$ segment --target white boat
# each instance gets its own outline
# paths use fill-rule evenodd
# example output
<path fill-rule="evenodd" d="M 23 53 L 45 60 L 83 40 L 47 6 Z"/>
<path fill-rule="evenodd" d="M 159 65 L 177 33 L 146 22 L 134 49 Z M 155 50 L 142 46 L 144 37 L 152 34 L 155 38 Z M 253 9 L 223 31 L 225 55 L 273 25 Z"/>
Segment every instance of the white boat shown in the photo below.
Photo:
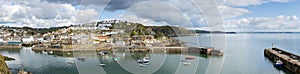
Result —
<path fill-rule="evenodd" d="M 148 65 L 144 64 L 140 64 L 141 67 L 146 67 Z"/>
<path fill-rule="evenodd" d="M 113 61 L 117 61 L 121 58 L 115 56 L 111 58 Z"/>
<path fill-rule="evenodd" d="M 188 66 L 192 64 L 188 62 L 184 62 L 183 64 L 184 66 Z"/>
<path fill-rule="evenodd" d="M 151 63 L 142 63 L 145 65 L 149 65 Z"/>
<path fill-rule="evenodd" d="M 279 68 L 283 66 L 283 62 L 281 60 L 277 60 L 274 65 L 275 67 L 279 67 Z"/>
<path fill-rule="evenodd" d="M 49 53 L 45 51 L 42 51 L 42 55 L 43 54 L 47 55 Z"/>
<path fill-rule="evenodd" d="M 16 74 L 33 74 L 29 72 L 28 72 L 23 69 L 24 67 L 23 63 L 21 66 L 21 70 L 18 70 L 20 71 Z M 2 73 L 1 72 L 1 74 L 2 74 Z"/>
<path fill-rule="evenodd" d="M 104 55 L 108 54 L 108 51 L 102 51 L 97 53 L 100 55 Z"/>
<path fill-rule="evenodd" d="M 193 56 L 187 56 L 186 55 L 185 60 L 194 60 L 196 58 Z"/>
<path fill-rule="evenodd" d="M 53 51 L 50 51 L 47 53 L 52 54 L 53 54 Z"/>
<path fill-rule="evenodd" d="M 107 64 L 101 64 L 103 63 L 99 64 L 99 66 L 105 66 Z"/>
<path fill-rule="evenodd" d="M 73 61 L 69 61 L 66 63 L 70 64 L 74 64 L 74 62 Z"/>
<path fill-rule="evenodd" d="M 136 61 L 139 63 L 149 63 L 151 61 L 149 60 L 144 57 L 143 59 Z"/>

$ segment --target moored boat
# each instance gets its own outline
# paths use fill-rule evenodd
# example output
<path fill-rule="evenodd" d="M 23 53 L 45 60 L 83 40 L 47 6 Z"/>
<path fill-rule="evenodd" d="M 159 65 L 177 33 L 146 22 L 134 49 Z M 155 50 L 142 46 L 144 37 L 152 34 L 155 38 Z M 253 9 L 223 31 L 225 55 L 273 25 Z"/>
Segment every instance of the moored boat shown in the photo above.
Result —
<path fill-rule="evenodd" d="M 101 63 L 98 65 L 104 67 L 106 64 Z"/>
<path fill-rule="evenodd" d="M 53 51 L 50 51 L 47 53 L 52 54 L 53 54 Z"/>
<path fill-rule="evenodd" d="M 283 62 L 281 60 L 277 60 L 274 65 L 276 67 L 282 68 L 281 67 L 283 66 Z"/>
<path fill-rule="evenodd" d="M 184 62 L 183 64 L 184 66 L 188 66 L 192 64 L 188 62 Z"/>
<path fill-rule="evenodd" d="M 97 53 L 100 55 L 104 55 L 108 54 L 108 51 L 102 51 Z"/>
<path fill-rule="evenodd" d="M 86 59 L 84 57 L 80 57 L 76 59 L 84 61 Z"/>
<path fill-rule="evenodd" d="M 196 58 L 193 56 L 187 56 L 186 55 L 185 60 L 192 60 Z"/>
<path fill-rule="evenodd" d="M 151 61 L 149 60 L 144 57 L 144 58 L 136 61 L 139 63 L 149 63 Z"/>
<path fill-rule="evenodd" d="M 70 64 L 74 64 L 74 62 L 73 61 L 69 61 L 66 63 Z"/>
<path fill-rule="evenodd" d="M 17 74 L 33 74 L 24 70 L 24 65 L 22 63 L 21 68 Z"/>

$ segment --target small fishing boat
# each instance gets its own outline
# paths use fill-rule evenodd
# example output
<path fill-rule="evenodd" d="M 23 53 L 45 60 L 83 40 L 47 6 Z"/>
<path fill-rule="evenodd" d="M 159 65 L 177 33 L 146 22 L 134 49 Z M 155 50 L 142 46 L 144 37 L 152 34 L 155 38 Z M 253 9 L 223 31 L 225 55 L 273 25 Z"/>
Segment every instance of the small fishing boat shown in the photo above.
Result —
<path fill-rule="evenodd" d="M 188 66 L 192 64 L 188 62 L 184 62 L 183 64 L 184 66 Z"/>
<path fill-rule="evenodd" d="M 74 62 L 73 61 L 69 61 L 66 63 L 70 64 L 74 64 Z"/>
<path fill-rule="evenodd" d="M 141 67 L 146 67 L 148 65 L 146 64 L 140 64 Z"/>
<path fill-rule="evenodd" d="M 283 62 L 281 60 L 277 60 L 274 65 L 276 67 L 281 68 L 283 66 Z"/>
<path fill-rule="evenodd" d="M 32 73 L 22 70 L 21 70 L 17 73 L 20 74 L 32 74 Z"/>
<path fill-rule="evenodd" d="M 24 65 L 22 63 L 21 68 L 17 74 L 33 74 L 24 70 Z"/>
<path fill-rule="evenodd" d="M 84 57 L 80 57 L 76 59 L 84 61 L 86 59 Z"/>
<path fill-rule="evenodd" d="M 104 67 L 106 64 L 101 63 L 98 65 Z"/>
<path fill-rule="evenodd" d="M 102 51 L 97 53 L 100 55 L 104 55 L 108 54 L 108 51 Z"/>
<path fill-rule="evenodd" d="M 187 56 L 186 55 L 185 60 L 192 60 L 196 58 L 193 56 Z"/>
<path fill-rule="evenodd" d="M 145 65 L 149 65 L 151 63 L 142 63 Z"/>
<path fill-rule="evenodd" d="M 49 53 L 45 51 L 42 51 L 42 55 L 43 54 L 47 55 Z"/>
<path fill-rule="evenodd" d="M 167 53 L 167 51 L 164 51 L 164 53 Z"/>
<path fill-rule="evenodd" d="M 50 51 L 47 53 L 52 54 L 53 54 L 53 51 Z"/>
<path fill-rule="evenodd" d="M 149 60 L 144 57 L 144 58 L 136 61 L 139 63 L 149 63 L 151 61 Z"/>
<path fill-rule="evenodd" d="M 112 59 L 113 61 L 117 61 L 121 58 L 115 57 L 113 57 Z"/>

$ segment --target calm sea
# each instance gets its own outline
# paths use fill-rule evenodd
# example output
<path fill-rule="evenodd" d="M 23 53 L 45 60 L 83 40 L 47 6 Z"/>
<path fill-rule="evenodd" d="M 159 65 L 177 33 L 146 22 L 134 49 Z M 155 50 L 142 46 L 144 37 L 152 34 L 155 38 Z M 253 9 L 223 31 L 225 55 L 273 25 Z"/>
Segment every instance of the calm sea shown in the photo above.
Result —
<path fill-rule="evenodd" d="M 93 51 L 80 52 L 68 53 L 56 53 L 51 55 L 42 53 L 41 51 L 32 51 L 31 48 L 16 49 L 12 49 L 0 50 L 0 53 L 6 56 L 12 57 L 17 60 L 11 61 L 7 61 L 8 66 L 14 74 L 16 74 L 19 69 L 21 69 L 21 64 L 24 64 L 24 69 L 35 74 L 104 74 L 102 73 L 111 74 L 129 74 L 133 73 L 142 74 L 148 74 L 152 73 L 157 74 L 202 74 L 206 73 L 213 74 L 217 73 L 226 74 L 286 74 L 290 73 L 288 70 L 275 68 L 271 62 L 266 58 L 264 56 L 263 52 L 265 48 L 270 48 L 274 42 L 275 47 L 281 48 L 287 51 L 300 55 L 300 34 L 286 33 L 281 34 L 237 34 L 217 35 L 203 34 L 199 36 L 192 36 L 178 37 L 180 40 L 185 41 L 187 45 L 192 46 L 199 46 L 212 47 L 216 44 L 222 44 L 226 46 L 223 48 L 217 48 L 225 51 L 225 55 L 221 57 L 201 55 L 196 53 L 169 54 L 165 53 L 131 53 L 120 51 L 114 51 L 107 55 L 103 56 L 97 55 L 97 52 Z M 149 57 L 151 61 L 149 64 L 141 65 L 135 61 L 144 57 Z M 188 55 L 196 56 L 196 58 L 192 60 L 182 60 Z M 85 60 L 77 60 L 81 57 L 85 57 Z M 105 66 L 99 66 L 99 64 L 105 64 Z M 221 40 L 224 39 L 225 41 Z"/>

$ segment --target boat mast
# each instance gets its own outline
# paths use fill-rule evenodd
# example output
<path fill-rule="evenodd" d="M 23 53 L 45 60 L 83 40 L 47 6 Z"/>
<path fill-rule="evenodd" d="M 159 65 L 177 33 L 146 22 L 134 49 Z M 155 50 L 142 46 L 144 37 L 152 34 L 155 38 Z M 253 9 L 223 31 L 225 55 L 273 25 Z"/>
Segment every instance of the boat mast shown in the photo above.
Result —
<path fill-rule="evenodd" d="M 25 72 L 24 69 L 24 64 L 21 64 L 21 69 L 18 74 L 23 74 Z"/>

